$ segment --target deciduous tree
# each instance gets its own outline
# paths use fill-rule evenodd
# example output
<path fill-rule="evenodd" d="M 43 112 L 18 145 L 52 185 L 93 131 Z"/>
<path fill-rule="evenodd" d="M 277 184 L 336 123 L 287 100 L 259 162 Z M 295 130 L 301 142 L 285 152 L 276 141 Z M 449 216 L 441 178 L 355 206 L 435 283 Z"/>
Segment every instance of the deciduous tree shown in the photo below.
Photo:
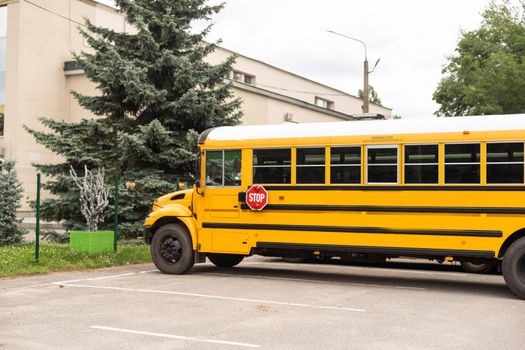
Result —
<path fill-rule="evenodd" d="M 454 55 L 448 58 L 448 63 L 443 70 L 443 77 L 434 93 L 433 98 L 440 106 L 436 114 L 440 116 L 473 115 L 523 113 L 525 109 L 525 2 L 521 0 L 519 7 L 513 6 L 510 1 L 494 2 L 482 13 L 482 22 L 480 28 L 475 30 L 462 32 Z"/>
<path fill-rule="evenodd" d="M 373 86 L 369 85 L 369 102 L 374 103 L 378 105 L 382 105 L 382 102 L 378 94 L 374 88 Z M 362 99 L 364 98 L 364 94 L 363 90 L 359 89 L 358 92 L 358 96 L 361 100 Z"/>

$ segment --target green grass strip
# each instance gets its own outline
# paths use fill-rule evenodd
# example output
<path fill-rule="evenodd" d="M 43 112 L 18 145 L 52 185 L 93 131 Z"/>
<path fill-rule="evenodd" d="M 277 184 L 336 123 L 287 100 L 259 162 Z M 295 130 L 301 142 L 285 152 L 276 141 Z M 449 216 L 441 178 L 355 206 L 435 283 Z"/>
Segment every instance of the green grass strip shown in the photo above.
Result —
<path fill-rule="evenodd" d="M 94 254 L 71 252 L 68 244 L 47 243 L 41 245 L 39 262 L 34 261 L 35 249 L 34 244 L 27 244 L 12 246 L 4 246 L 0 247 L 0 278 L 47 273 L 57 271 L 65 271 L 89 269 L 117 266 L 140 263 L 151 262 L 150 250 L 148 245 L 141 243 L 127 243 L 119 242 L 119 245 L 116 256 L 112 253 L 102 253 Z"/>

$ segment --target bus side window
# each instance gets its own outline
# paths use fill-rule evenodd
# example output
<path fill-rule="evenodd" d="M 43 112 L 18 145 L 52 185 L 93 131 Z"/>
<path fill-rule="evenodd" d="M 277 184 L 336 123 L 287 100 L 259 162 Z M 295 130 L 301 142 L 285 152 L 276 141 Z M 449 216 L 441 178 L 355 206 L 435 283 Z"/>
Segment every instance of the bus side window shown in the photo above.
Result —
<path fill-rule="evenodd" d="M 222 186 L 223 182 L 222 178 L 223 160 L 223 151 L 206 151 L 206 186 Z"/>
<path fill-rule="evenodd" d="M 211 187 L 226 186 L 241 186 L 241 150 L 228 150 L 224 151 L 220 151 L 206 151 L 206 185 Z"/>
<path fill-rule="evenodd" d="M 380 145 L 382 146 L 367 146 L 367 183 L 398 183 L 398 145 L 390 145 L 386 146 Z"/>
<path fill-rule="evenodd" d="M 464 144 L 445 144 L 445 183 L 458 184 L 463 184 L 480 183 L 480 143 L 468 144 Z"/>
<path fill-rule="evenodd" d="M 291 184 L 291 148 L 285 148 L 281 149 L 253 149 L 253 184 Z"/>
<path fill-rule="evenodd" d="M 361 146 L 355 147 L 332 147 L 330 150 L 330 180 L 332 184 L 361 184 Z"/>
<path fill-rule="evenodd" d="M 296 152 L 297 156 L 296 166 L 297 174 L 297 184 L 325 184 L 325 148 L 297 148 Z"/>
<path fill-rule="evenodd" d="M 487 143 L 487 183 L 493 184 L 514 183 L 524 183 L 524 143 L 521 142 L 507 143 Z"/>
<path fill-rule="evenodd" d="M 439 161 L 438 154 L 438 144 L 431 145 L 427 144 L 428 145 L 405 145 L 405 183 L 410 184 L 438 184 L 438 165 Z"/>
<path fill-rule="evenodd" d="M 241 150 L 225 150 L 224 153 L 224 186 L 241 186 L 241 168 L 242 158 Z"/>

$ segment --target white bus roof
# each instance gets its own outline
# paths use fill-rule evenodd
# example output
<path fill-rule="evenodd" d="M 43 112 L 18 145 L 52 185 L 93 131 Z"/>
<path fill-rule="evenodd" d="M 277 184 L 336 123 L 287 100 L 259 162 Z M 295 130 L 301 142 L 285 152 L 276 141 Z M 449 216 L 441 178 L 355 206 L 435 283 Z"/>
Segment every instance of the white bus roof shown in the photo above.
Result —
<path fill-rule="evenodd" d="M 525 114 L 508 115 L 475 116 L 461 117 L 443 117 L 389 120 L 372 120 L 318 123 L 306 123 L 302 124 L 286 123 L 274 125 L 232 126 L 214 128 L 208 135 L 206 139 L 216 141 L 239 140 L 272 139 L 311 137 L 370 135 L 416 134 L 471 131 L 485 131 L 525 130 Z"/>

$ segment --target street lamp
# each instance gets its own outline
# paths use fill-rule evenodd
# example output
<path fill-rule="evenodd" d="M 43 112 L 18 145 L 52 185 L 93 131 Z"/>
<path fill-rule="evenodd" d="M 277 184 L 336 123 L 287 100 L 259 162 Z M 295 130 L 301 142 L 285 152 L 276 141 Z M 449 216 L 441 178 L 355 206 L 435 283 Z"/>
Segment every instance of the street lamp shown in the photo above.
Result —
<path fill-rule="evenodd" d="M 327 32 L 350 39 L 359 43 L 363 45 L 365 50 L 364 69 L 363 100 L 363 105 L 362 107 L 363 113 L 369 113 L 369 76 L 375 69 L 379 63 L 380 59 L 377 60 L 372 70 L 370 72 L 368 66 L 367 51 L 367 47 L 365 42 L 359 39 L 348 36 L 331 30 L 327 30 Z"/>

